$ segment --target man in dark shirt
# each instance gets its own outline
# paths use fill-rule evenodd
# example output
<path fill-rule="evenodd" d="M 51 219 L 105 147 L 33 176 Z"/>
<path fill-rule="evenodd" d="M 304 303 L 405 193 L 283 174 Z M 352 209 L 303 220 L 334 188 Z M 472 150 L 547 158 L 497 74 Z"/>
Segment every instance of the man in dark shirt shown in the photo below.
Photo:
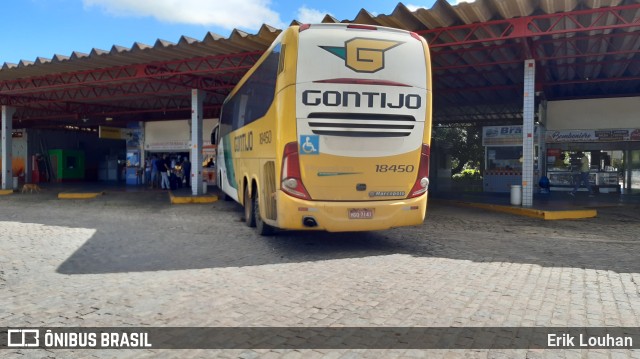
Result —
<path fill-rule="evenodd" d="M 186 156 L 183 161 L 182 166 L 183 176 L 185 179 L 186 186 L 190 186 L 191 170 L 191 164 L 188 158 Z"/>
<path fill-rule="evenodd" d="M 170 189 L 169 177 L 168 176 L 168 171 L 167 156 L 163 155 L 162 159 L 158 159 L 156 163 L 159 171 L 161 175 L 161 188 L 164 189 Z"/>

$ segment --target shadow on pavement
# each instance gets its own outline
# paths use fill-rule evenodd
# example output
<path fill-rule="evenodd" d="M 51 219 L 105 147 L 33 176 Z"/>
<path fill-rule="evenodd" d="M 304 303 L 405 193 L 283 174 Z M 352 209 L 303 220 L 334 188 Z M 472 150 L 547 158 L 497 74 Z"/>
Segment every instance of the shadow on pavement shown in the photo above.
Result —
<path fill-rule="evenodd" d="M 489 233 L 480 228 L 476 230 L 440 230 L 433 224 L 454 212 L 464 217 L 474 210 L 431 206 L 432 218 L 419 227 L 402 228 L 379 232 L 358 233 L 284 232 L 272 237 L 261 237 L 241 222 L 241 208 L 231 203 L 222 203 L 215 208 L 212 215 L 224 217 L 206 229 L 193 233 L 188 222 L 182 227 L 165 223 L 160 230 L 151 230 L 146 226 L 130 231 L 119 229 L 98 228 L 96 234 L 59 266 L 58 272 L 65 274 L 82 274 L 240 267 L 393 255 L 409 255 L 417 257 L 432 257 L 481 262 L 527 263 L 547 267 L 565 267 L 584 268 L 640 274 L 640 261 L 631 253 L 639 248 L 639 242 L 611 242 L 570 238 L 550 238 L 543 232 L 537 233 L 535 227 L 541 221 L 498 214 L 493 215 L 505 217 L 513 224 L 499 233 Z"/>
<path fill-rule="evenodd" d="M 19 196 L 11 200 L 4 200 L 0 212 L 1 219 L 58 226 L 91 228 L 97 231 L 61 264 L 57 271 L 63 274 L 89 274 L 238 267 L 396 255 L 404 255 L 484 262 L 524 263 L 550 267 L 585 268 L 630 273 L 640 273 L 640 263 L 634 255 L 640 247 L 640 241 L 627 239 L 640 232 L 640 216 L 630 215 L 626 209 L 612 209 L 593 221 L 569 221 L 553 222 L 434 203 L 430 205 L 427 219 L 422 226 L 365 233 L 283 232 L 271 237 L 261 237 L 241 221 L 242 208 L 233 202 L 220 201 L 205 205 L 171 206 L 164 192 L 152 191 L 138 195 L 139 204 L 126 193 L 108 193 L 102 199 L 69 202 L 41 197 L 47 204 L 33 200 L 22 201 Z M 616 240 L 619 227 L 629 233 L 626 240 Z"/>
<path fill-rule="evenodd" d="M 177 232 L 153 236 L 138 232 L 125 237 L 114 237 L 101 229 L 58 268 L 58 273 L 69 274 L 83 274 L 215 268 L 237 267 L 357 258 L 405 253 L 417 254 L 416 249 L 420 250 L 419 255 L 428 257 L 427 242 L 422 249 L 387 237 L 382 233 L 310 233 L 298 232 L 284 233 L 270 237 L 262 238 L 254 234 L 252 229 L 247 228 L 240 233 L 214 237 L 213 233 L 191 234 Z M 236 226 L 244 226 L 243 223 L 236 222 Z"/>

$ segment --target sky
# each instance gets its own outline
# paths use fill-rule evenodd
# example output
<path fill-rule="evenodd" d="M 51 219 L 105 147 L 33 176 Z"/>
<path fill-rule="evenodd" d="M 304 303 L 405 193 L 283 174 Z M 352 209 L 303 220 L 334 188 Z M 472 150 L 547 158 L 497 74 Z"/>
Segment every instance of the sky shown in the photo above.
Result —
<path fill-rule="evenodd" d="M 129 48 L 136 42 L 152 45 L 159 39 L 177 43 L 182 35 L 202 40 L 209 31 L 227 38 L 235 28 L 255 34 L 263 23 L 282 29 L 295 20 L 305 23 L 320 22 L 326 13 L 340 20 L 355 18 L 360 9 L 364 8 L 374 15 L 391 13 L 398 4 L 397 0 L 173 0 L 4 0 L 1 12 L 2 16 L 0 23 L 0 63 L 17 63 L 21 60 L 34 61 L 37 57 L 50 58 L 55 54 L 70 56 L 73 51 L 89 53 L 93 47 L 109 51 L 114 44 Z M 435 0 L 408 0 L 402 2 L 411 10 L 422 7 L 431 8 Z M 447 0 L 453 4 L 468 0 Z"/>

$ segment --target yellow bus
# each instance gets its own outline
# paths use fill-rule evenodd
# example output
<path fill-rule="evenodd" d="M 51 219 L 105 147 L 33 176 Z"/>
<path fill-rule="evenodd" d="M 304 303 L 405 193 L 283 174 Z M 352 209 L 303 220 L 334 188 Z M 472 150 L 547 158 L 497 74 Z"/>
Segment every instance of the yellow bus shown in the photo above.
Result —
<path fill-rule="evenodd" d="M 421 224 L 426 214 L 432 111 L 430 57 L 426 41 L 417 34 L 391 28 L 354 24 L 314 24 L 290 27 L 282 32 L 269 48 L 226 98 L 222 107 L 219 125 L 212 131 L 212 143 L 217 145 L 217 183 L 223 195 L 244 205 L 246 223 L 265 236 L 276 228 L 289 230 L 366 231 Z"/>

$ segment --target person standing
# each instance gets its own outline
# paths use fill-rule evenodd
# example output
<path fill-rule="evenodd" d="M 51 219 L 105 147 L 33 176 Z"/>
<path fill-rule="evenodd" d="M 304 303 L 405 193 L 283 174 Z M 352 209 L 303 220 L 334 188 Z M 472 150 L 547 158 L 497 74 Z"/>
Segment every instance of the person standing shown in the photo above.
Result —
<path fill-rule="evenodd" d="M 144 184 L 150 184 L 151 180 L 151 159 L 149 158 L 145 158 L 144 165 Z"/>
<path fill-rule="evenodd" d="M 183 162 L 182 165 L 183 177 L 185 178 L 185 182 L 186 186 L 190 186 L 191 170 L 191 164 L 188 158 L 189 157 L 185 157 Z"/>
<path fill-rule="evenodd" d="M 151 161 L 151 188 L 157 188 L 159 184 L 159 173 L 158 163 L 159 159 L 154 155 L 153 154 Z"/>
<path fill-rule="evenodd" d="M 167 157 L 166 155 L 163 155 L 162 159 L 159 159 L 157 163 L 158 163 L 158 169 L 160 173 L 161 177 L 161 186 L 160 184 L 161 189 L 170 189 L 170 185 L 168 173 L 169 169 Z"/>
<path fill-rule="evenodd" d="M 589 181 L 589 176 L 590 166 L 588 157 L 581 151 L 577 153 L 577 154 L 580 159 L 580 172 L 579 176 L 576 176 L 575 181 L 574 188 L 570 195 L 575 196 L 581 184 L 584 184 L 588 191 L 589 196 L 593 196 L 592 186 Z"/>

